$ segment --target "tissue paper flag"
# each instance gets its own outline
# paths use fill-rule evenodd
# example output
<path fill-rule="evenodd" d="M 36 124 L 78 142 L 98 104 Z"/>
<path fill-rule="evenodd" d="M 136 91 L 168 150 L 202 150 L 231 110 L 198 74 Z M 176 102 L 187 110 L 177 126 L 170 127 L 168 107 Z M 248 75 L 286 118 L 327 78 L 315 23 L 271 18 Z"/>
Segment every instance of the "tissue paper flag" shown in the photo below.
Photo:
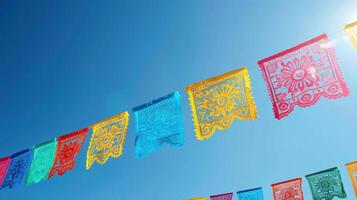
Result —
<path fill-rule="evenodd" d="M 37 183 L 41 181 L 42 180 L 46 180 L 53 165 L 54 160 L 55 156 L 57 142 L 55 138 L 54 140 L 38 145 L 34 147 L 34 152 L 33 159 L 31 164 L 30 169 L 25 181 L 27 185 L 33 183 Z"/>
<path fill-rule="evenodd" d="M 252 120 L 257 118 L 256 107 L 252 96 L 250 80 L 247 68 L 242 68 L 200 82 L 189 86 L 186 89 L 188 94 L 192 112 L 196 135 L 199 140 L 207 139 L 213 135 L 217 129 L 224 130 L 230 127 L 234 119 L 245 120 Z"/>
<path fill-rule="evenodd" d="M 83 129 L 57 138 L 57 147 L 55 159 L 53 166 L 50 172 L 49 177 L 50 178 L 56 173 L 60 174 L 58 175 L 63 175 L 67 170 L 71 170 L 75 167 L 76 157 L 79 153 L 83 143 L 86 137 L 86 134 L 88 130 L 88 128 Z"/>
<path fill-rule="evenodd" d="M 86 168 L 88 170 L 96 160 L 99 164 L 105 164 L 110 157 L 118 158 L 122 154 L 124 141 L 125 141 L 126 133 L 128 125 L 129 117 L 129 112 L 124 112 L 120 114 L 100 122 L 99 122 L 92 126 L 93 131 L 87 153 Z"/>
<path fill-rule="evenodd" d="M 32 157 L 32 150 L 28 149 L 21 151 L 12 155 L 11 158 L 11 162 L 9 166 L 4 180 L 1 188 L 4 188 L 8 186 L 11 188 L 17 187 L 17 186 L 21 185 L 24 179 L 24 178 L 28 172 L 29 167 L 31 163 Z"/>
<path fill-rule="evenodd" d="M 278 183 L 272 185 L 272 186 L 274 197 L 275 200 L 302 200 L 304 199 L 303 195 L 302 186 L 301 188 L 302 182 L 302 178 L 298 178 L 294 179 Z"/>
<path fill-rule="evenodd" d="M 313 197 L 314 200 L 331 200 L 335 197 L 344 198 L 348 197 L 347 196 L 346 192 L 345 192 L 340 173 L 337 167 L 336 167 L 334 168 L 333 168 L 322 171 L 312 174 L 305 176 L 308 180 Z"/>
<path fill-rule="evenodd" d="M 161 145 L 165 143 L 178 147 L 183 145 L 184 141 L 182 115 L 180 100 L 180 96 L 178 92 L 174 92 L 166 96 L 135 108 L 132 110 L 135 114 L 137 135 L 135 141 L 135 152 L 137 158 L 142 158 L 147 156 L 158 149 Z"/>
<path fill-rule="evenodd" d="M 303 107 L 313 106 L 319 99 L 322 96 L 330 99 L 334 99 L 347 96 L 349 93 L 348 89 L 342 77 L 336 58 L 335 52 L 332 46 L 325 47 L 329 40 L 325 33 L 313 39 L 287 50 L 262 60 L 258 62 L 267 86 L 273 106 L 274 113 L 276 118 L 280 119 L 291 113 L 296 105 Z"/>

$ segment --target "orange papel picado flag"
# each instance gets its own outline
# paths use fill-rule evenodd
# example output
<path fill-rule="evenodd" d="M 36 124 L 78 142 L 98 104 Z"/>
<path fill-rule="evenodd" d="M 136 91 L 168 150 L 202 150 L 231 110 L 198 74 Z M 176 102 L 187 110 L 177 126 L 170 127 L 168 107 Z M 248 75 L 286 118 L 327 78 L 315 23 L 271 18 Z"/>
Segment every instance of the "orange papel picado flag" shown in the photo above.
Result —
<path fill-rule="evenodd" d="M 346 164 L 347 169 L 349 173 L 350 178 L 353 186 L 353 188 L 355 192 L 355 196 L 357 197 L 357 161 L 355 162 L 354 162 Z"/>

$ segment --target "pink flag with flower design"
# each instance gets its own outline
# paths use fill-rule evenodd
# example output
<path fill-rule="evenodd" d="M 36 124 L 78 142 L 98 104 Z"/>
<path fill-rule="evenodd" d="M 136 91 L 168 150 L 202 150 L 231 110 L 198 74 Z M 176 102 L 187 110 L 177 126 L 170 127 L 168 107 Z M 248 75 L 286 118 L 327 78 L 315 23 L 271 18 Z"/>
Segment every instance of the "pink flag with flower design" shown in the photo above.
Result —
<path fill-rule="evenodd" d="M 7 171 L 9 165 L 11 161 L 11 158 L 9 157 L 5 157 L 7 158 L 1 158 L 0 161 L 0 188 L 5 178 Z"/>
<path fill-rule="evenodd" d="M 302 178 L 298 178 L 290 180 L 284 182 L 273 184 L 272 187 L 274 196 L 274 200 L 302 200 L 304 199 L 301 185 L 302 185 Z"/>
<path fill-rule="evenodd" d="M 303 107 L 307 107 L 316 103 L 321 96 L 331 99 L 334 99 L 347 96 L 349 93 L 347 86 L 343 80 L 339 67 L 336 60 L 336 56 L 333 47 L 329 43 L 328 35 L 324 34 L 313 39 L 287 50 L 262 60 L 258 62 L 267 86 L 273 105 L 274 114 L 277 119 L 281 119 L 291 113 L 296 105 Z"/>
<path fill-rule="evenodd" d="M 76 157 L 79 153 L 82 145 L 83 144 L 86 137 L 86 133 L 88 132 L 88 128 L 86 128 L 81 130 L 62 136 L 58 137 L 57 142 L 57 147 L 55 160 L 52 168 L 50 172 L 48 177 L 50 178 L 56 173 L 60 174 L 58 175 L 62 175 L 68 170 L 72 170 L 74 167 L 76 161 Z"/>
<path fill-rule="evenodd" d="M 234 193 L 225 193 L 227 194 L 223 194 L 211 196 L 210 197 L 211 200 L 232 200 L 233 194 Z"/>

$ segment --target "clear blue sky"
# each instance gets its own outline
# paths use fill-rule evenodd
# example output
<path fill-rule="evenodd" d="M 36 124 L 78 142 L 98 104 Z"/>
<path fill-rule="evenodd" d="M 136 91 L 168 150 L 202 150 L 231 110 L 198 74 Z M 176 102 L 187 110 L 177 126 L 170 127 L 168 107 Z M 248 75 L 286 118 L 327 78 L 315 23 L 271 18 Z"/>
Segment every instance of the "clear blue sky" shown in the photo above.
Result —
<path fill-rule="evenodd" d="M 85 154 L 89 139 L 87 139 L 74 170 L 61 177 L 57 176 L 50 180 L 26 187 L 0 191 L 0 200 L 34 199 L 39 200 L 84 199 L 88 200 L 109 199 L 132 200 L 184 200 L 192 196 L 205 196 L 263 186 L 265 198 L 271 200 L 272 196 L 270 184 L 302 176 L 335 166 L 340 168 L 349 199 L 353 199 L 353 191 L 343 164 L 357 159 L 355 144 L 357 137 L 357 95 L 357 53 L 347 41 L 342 40 L 344 34 L 340 32 L 331 36 L 337 40 L 336 50 L 342 72 L 351 92 L 348 98 L 333 100 L 321 99 L 316 106 L 306 109 L 296 108 L 294 113 L 280 121 L 274 119 L 270 100 L 257 64 L 259 60 L 325 32 L 329 34 L 340 31 L 345 23 L 357 18 L 357 0 L 303 0 L 299 1 L 273 0 L 204 0 L 120 1 L 116 0 L 104 1 L 84 0 L 70 1 L 2 0 L 0 7 L 0 158 L 91 124 L 176 90 L 182 93 L 186 144 L 180 148 L 164 147 L 144 160 L 134 159 L 134 142 L 135 130 L 132 117 L 129 128 L 123 156 L 118 159 L 112 159 L 104 166 L 95 165 L 89 171 L 85 171 Z M 218 133 L 209 140 L 202 142 L 195 139 L 187 97 L 183 90 L 186 85 L 241 67 L 248 66 L 252 81 L 253 90 L 260 117 L 257 121 L 236 121 L 229 130 Z M 311 194 L 305 177 L 303 184 L 306 199 L 311 200 Z"/>

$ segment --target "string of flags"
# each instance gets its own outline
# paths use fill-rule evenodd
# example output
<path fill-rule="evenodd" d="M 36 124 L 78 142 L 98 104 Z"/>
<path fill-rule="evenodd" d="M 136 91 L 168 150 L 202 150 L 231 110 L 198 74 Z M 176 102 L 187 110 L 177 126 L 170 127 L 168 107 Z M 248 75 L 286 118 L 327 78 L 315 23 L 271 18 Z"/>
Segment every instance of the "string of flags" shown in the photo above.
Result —
<path fill-rule="evenodd" d="M 337 197 L 343 199 L 347 197 L 340 174 L 339 169 L 336 167 L 305 176 L 308 181 L 312 194 L 314 200 L 331 200 Z M 302 178 L 297 178 L 277 183 L 271 185 L 274 200 L 304 200 L 304 196 L 302 188 Z M 264 200 L 262 187 L 258 188 L 250 189 L 237 192 L 238 200 Z M 233 200 L 233 192 L 228 193 L 210 196 L 210 200 Z M 195 198 L 190 198 L 190 200 L 208 200 L 204 197 L 197 197 Z M 355 168 L 357 163 L 352 163 Z M 350 164 L 346 164 L 348 169 Z M 357 192 L 356 195 L 357 198 Z"/>
<path fill-rule="evenodd" d="M 317 103 L 320 98 L 336 99 L 348 96 L 350 91 L 343 79 L 336 57 L 335 51 L 326 34 L 323 34 L 289 49 L 258 61 L 272 104 L 272 109 L 276 119 L 281 119 L 291 114 L 296 106 L 303 107 L 309 107 Z M 76 160 L 90 129 L 92 130 L 86 160 L 86 170 L 90 169 L 94 162 L 105 164 L 110 157 L 116 158 L 122 155 L 125 138 L 129 123 L 129 112 L 124 112 L 88 127 L 21 151 L 0 159 L 0 188 L 12 188 L 23 184 L 27 185 L 51 178 L 56 174 L 61 175 L 74 168 Z M 229 128 L 234 120 L 257 120 L 257 110 L 252 93 L 251 82 L 247 68 L 244 67 L 188 86 L 184 89 L 188 95 L 193 119 L 195 135 L 198 140 L 204 140 L 213 136 L 218 129 L 222 131 Z M 184 144 L 183 118 L 179 92 L 175 92 L 132 109 L 135 117 L 136 132 L 135 143 L 135 156 L 139 159 L 146 157 L 160 148 L 164 143 L 178 148 Z M 331 199 L 335 197 L 347 198 L 338 168 L 333 168 L 305 176 L 311 189 L 314 200 Z M 303 199 L 302 177 L 274 184 L 272 188 L 274 200 Z M 250 199 L 263 200 L 263 188 L 256 188 L 237 192 L 239 200 Z M 344 30 L 355 48 L 357 49 L 357 22 L 345 25 Z M 346 165 L 357 198 L 357 161 Z M 233 199 L 233 193 L 210 196 L 210 200 L 229 200 Z M 191 199 L 200 200 L 207 199 L 200 197 Z"/>
<path fill-rule="evenodd" d="M 340 173 L 337 167 L 333 168 L 314 173 L 306 176 L 311 190 L 313 199 L 316 200 L 331 200 L 337 197 L 341 199 L 346 199 L 347 195 L 344 189 Z M 274 200 L 304 200 L 304 194 L 302 190 L 302 178 L 297 178 L 289 180 L 278 183 L 271 184 Z M 238 200 L 264 200 L 262 187 L 237 192 Z M 233 200 L 233 192 L 228 193 L 210 196 L 210 200 Z M 190 200 L 208 200 L 204 197 L 197 197 L 195 198 L 190 198 Z M 352 163 L 354 167 L 356 167 L 356 163 Z M 350 164 L 346 164 L 348 169 Z M 352 172 L 349 170 L 350 174 Z M 357 198 L 357 192 L 356 195 Z"/>

